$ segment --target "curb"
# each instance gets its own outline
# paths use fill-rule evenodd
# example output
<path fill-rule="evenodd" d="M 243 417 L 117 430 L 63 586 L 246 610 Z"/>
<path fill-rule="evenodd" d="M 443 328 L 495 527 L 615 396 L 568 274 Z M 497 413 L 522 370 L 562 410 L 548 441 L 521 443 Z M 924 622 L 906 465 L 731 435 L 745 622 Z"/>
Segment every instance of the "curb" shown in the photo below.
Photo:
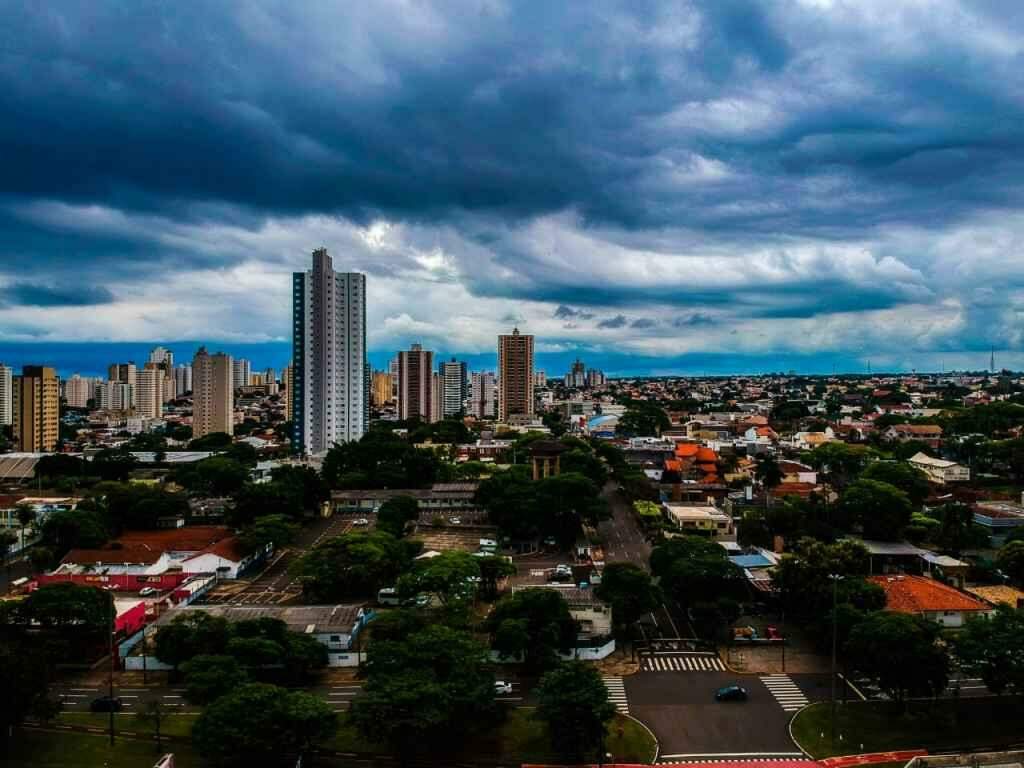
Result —
<path fill-rule="evenodd" d="M 787 731 L 791 741 L 797 749 L 805 755 L 808 759 L 815 760 L 810 754 L 795 738 L 793 734 L 793 723 L 797 717 L 805 710 L 815 703 L 809 703 L 793 714 L 787 724 Z"/>
<path fill-rule="evenodd" d="M 634 721 L 646 730 L 650 735 L 654 741 L 655 745 L 655 754 L 653 759 L 650 764 L 653 765 L 657 763 L 660 753 L 660 743 L 651 729 L 643 722 L 631 714 L 625 712 L 624 716 Z"/>

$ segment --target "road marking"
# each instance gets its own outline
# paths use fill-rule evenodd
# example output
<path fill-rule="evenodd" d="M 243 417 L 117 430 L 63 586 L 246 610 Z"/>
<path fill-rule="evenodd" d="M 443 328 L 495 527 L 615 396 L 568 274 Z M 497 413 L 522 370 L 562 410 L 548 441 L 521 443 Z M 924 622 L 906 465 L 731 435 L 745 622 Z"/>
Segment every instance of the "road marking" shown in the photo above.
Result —
<path fill-rule="evenodd" d="M 80 691 L 92 693 L 98 692 L 98 688 L 81 688 L 71 687 L 67 690 L 74 691 Z"/>
<path fill-rule="evenodd" d="M 628 714 L 629 710 L 627 696 L 622 678 L 618 676 L 604 676 L 602 679 L 608 692 L 608 700 L 613 703 L 618 711 L 624 714 Z"/>
<path fill-rule="evenodd" d="M 723 759 L 733 757 L 774 757 L 779 758 L 800 757 L 804 757 L 803 753 L 799 752 L 741 752 L 737 753 L 685 753 L 664 755 L 660 756 L 659 760 L 663 760 L 681 758 L 710 758 Z"/>
<path fill-rule="evenodd" d="M 792 680 L 788 675 L 780 674 L 761 676 L 761 681 L 780 705 L 784 711 L 789 712 L 799 710 L 810 703 L 803 692 Z"/>
<path fill-rule="evenodd" d="M 686 654 L 659 652 L 652 656 L 645 656 L 641 658 L 640 667 L 642 671 L 710 672 L 719 671 L 725 671 L 724 663 L 715 655 L 698 653 Z"/>

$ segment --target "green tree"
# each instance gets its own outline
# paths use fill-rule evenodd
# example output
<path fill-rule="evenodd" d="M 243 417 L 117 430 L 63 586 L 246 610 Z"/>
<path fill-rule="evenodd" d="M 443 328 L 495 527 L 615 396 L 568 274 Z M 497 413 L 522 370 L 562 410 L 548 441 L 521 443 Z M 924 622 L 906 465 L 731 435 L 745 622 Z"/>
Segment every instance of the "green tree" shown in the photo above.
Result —
<path fill-rule="evenodd" d="M 899 539 L 911 519 L 912 511 L 911 504 L 906 494 L 888 483 L 872 480 L 861 479 L 848 486 L 840 497 L 839 505 L 842 513 L 853 525 L 859 526 L 866 538 L 890 541 Z"/>
<path fill-rule="evenodd" d="M 876 585 L 869 584 L 863 577 L 868 574 L 870 557 L 865 547 L 857 541 L 843 540 L 830 544 L 804 537 L 797 541 L 788 553 L 782 556 L 774 575 L 774 582 L 784 599 L 787 610 L 793 615 L 819 617 L 832 608 L 832 589 L 829 577 L 835 575 L 843 577 L 839 584 L 836 601 L 844 604 L 855 598 L 866 607 L 876 604 L 880 607 L 884 606 L 884 592 Z M 866 597 L 871 592 L 875 597 Z"/>
<path fill-rule="evenodd" d="M 27 715 L 47 699 L 48 663 L 37 643 L 23 635 L 8 631 L 0 644 L 0 690 L 3 694 L 0 698 L 0 745 L 5 743 L 13 727 L 22 723 Z"/>
<path fill-rule="evenodd" d="M 628 436 L 659 436 L 663 430 L 671 428 L 671 423 L 666 412 L 656 405 L 638 403 L 630 405 L 618 421 L 616 427 L 617 434 Z"/>
<path fill-rule="evenodd" d="M 497 598 L 499 581 L 516 573 L 516 567 L 510 560 L 500 556 L 494 555 L 485 557 L 476 558 L 480 571 L 480 596 L 487 601 Z"/>
<path fill-rule="evenodd" d="M 1017 540 L 1004 545 L 997 554 L 996 559 L 997 566 L 1016 583 L 1024 586 L 1024 541 Z"/>
<path fill-rule="evenodd" d="M 248 682 L 248 677 L 236 658 L 226 655 L 196 655 L 181 666 L 185 676 L 186 697 L 191 703 L 205 705 Z"/>
<path fill-rule="evenodd" d="M 109 532 L 103 514 L 92 510 L 79 508 L 70 510 L 58 510 L 48 515 L 42 523 L 41 532 L 43 542 L 53 548 L 56 558 L 62 557 L 72 548 L 94 548 L 102 546 L 109 539 Z"/>
<path fill-rule="evenodd" d="M 227 456 L 218 455 L 203 459 L 192 465 L 186 465 L 177 471 L 176 478 L 179 483 L 190 491 L 212 496 L 230 496 L 239 492 L 249 479 L 248 469 L 240 462 Z"/>
<path fill-rule="evenodd" d="M 230 625 L 224 617 L 214 616 L 200 609 L 179 615 L 169 624 L 160 628 L 156 635 L 154 643 L 155 656 L 161 661 L 177 669 L 180 665 L 198 655 L 225 655 L 232 632 Z"/>
<path fill-rule="evenodd" d="M 236 637 L 231 638 L 227 645 L 226 654 L 237 660 L 244 667 L 256 669 L 272 665 L 280 661 L 284 655 L 284 649 L 281 644 L 273 640 L 262 637 Z"/>
<path fill-rule="evenodd" d="M 618 626 L 629 627 L 643 615 L 655 609 L 660 602 L 660 592 L 652 582 L 650 574 L 635 564 L 624 562 L 614 562 L 606 565 L 602 573 L 601 582 L 595 589 L 596 595 L 611 605 L 613 618 Z"/>
<path fill-rule="evenodd" d="M 233 443 L 233 437 L 227 433 L 221 432 L 214 432 L 193 440 L 189 443 L 189 450 L 194 451 L 214 451 L 228 449 Z"/>
<path fill-rule="evenodd" d="M 417 500 L 411 496 L 401 495 L 388 500 L 383 503 L 378 511 L 377 518 L 377 529 L 391 534 L 397 538 L 404 537 L 408 523 L 418 520 L 419 514 L 419 506 Z"/>
<path fill-rule="evenodd" d="M 588 447 L 582 448 L 575 448 L 563 454 L 559 457 L 560 468 L 562 473 L 576 473 L 585 476 L 601 489 L 607 481 L 608 472 L 605 466 Z"/>
<path fill-rule="evenodd" d="M 310 467 L 289 465 L 284 465 L 274 469 L 272 473 L 272 482 L 292 489 L 295 496 L 301 498 L 301 508 L 308 512 L 316 512 L 324 502 L 330 499 L 330 489 L 317 471 Z"/>
<path fill-rule="evenodd" d="M 557 591 L 543 588 L 527 588 L 500 599 L 484 622 L 484 627 L 491 635 L 493 648 L 504 658 L 522 658 L 527 669 L 538 670 L 549 668 L 558 663 L 560 653 L 567 653 L 574 648 L 577 632 L 577 626 L 570 613 L 566 602 Z"/>
<path fill-rule="evenodd" d="M 246 552 L 256 552 L 271 544 L 277 549 L 281 549 L 291 543 L 297 534 L 299 529 L 289 518 L 281 514 L 274 514 L 256 518 L 252 523 L 243 529 L 239 537 L 239 541 Z"/>
<path fill-rule="evenodd" d="M 650 557 L 652 573 L 659 578 L 659 585 L 664 593 L 686 608 L 693 602 L 713 600 L 733 594 L 743 583 L 743 572 L 729 560 L 725 550 L 715 542 L 702 537 L 684 536 L 665 540 L 654 548 Z"/>
<path fill-rule="evenodd" d="M 895 701 L 903 703 L 908 696 L 937 696 L 945 689 L 948 681 L 950 660 L 946 651 L 939 643 L 940 625 L 926 618 L 907 614 L 881 611 L 868 616 L 853 628 L 844 647 L 844 653 L 849 667 L 867 677 Z"/>
<path fill-rule="evenodd" d="M 859 477 L 863 480 L 872 480 L 887 483 L 897 488 L 905 493 L 914 508 L 918 509 L 930 493 L 927 476 L 920 470 L 904 462 L 888 461 L 876 461 L 869 464 Z"/>
<path fill-rule="evenodd" d="M 546 724 L 553 748 L 564 759 L 576 763 L 584 763 L 598 751 L 602 751 L 607 725 L 615 715 L 614 705 L 608 700 L 608 692 L 597 670 L 582 661 L 564 663 L 549 671 L 540 679 L 537 690 L 538 704 L 535 717 Z"/>
<path fill-rule="evenodd" d="M 57 582 L 44 585 L 33 591 L 19 606 L 21 612 L 33 622 L 46 629 L 59 629 L 63 631 L 73 631 L 78 630 L 104 632 L 111 626 L 111 596 L 104 591 L 93 587 L 83 586 L 68 582 Z"/>
<path fill-rule="evenodd" d="M 493 680 L 486 649 L 467 632 L 440 625 L 434 625 L 398 640 L 375 639 L 370 645 L 366 667 L 367 681 L 362 694 L 353 701 L 350 713 L 351 721 L 365 738 L 391 745 L 403 761 L 419 749 L 447 752 L 457 747 L 466 734 L 486 728 L 494 723 L 497 713 Z"/>
<path fill-rule="evenodd" d="M 399 575 L 407 570 L 421 545 L 417 542 L 408 542 L 381 531 L 360 531 L 325 540 L 294 563 L 291 569 L 302 585 L 304 594 L 311 600 L 327 602 L 351 598 L 374 596 L 380 588 L 394 584 Z"/>
<path fill-rule="evenodd" d="M 832 441 L 821 444 L 811 451 L 804 455 L 805 460 L 812 466 L 826 476 L 831 484 L 838 489 L 842 489 L 856 478 L 864 468 L 871 455 L 870 450 L 863 446 L 855 446 L 836 441 Z"/>
<path fill-rule="evenodd" d="M 240 487 L 235 494 L 234 504 L 228 515 L 228 520 L 232 525 L 241 526 L 250 524 L 259 518 L 276 515 L 283 515 L 296 522 L 303 517 L 302 490 L 297 486 L 280 482 L 247 483 Z"/>
<path fill-rule="evenodd" d="M 466 601 L 474 596 L 480 580 L 480 568 L 477 558 L 467 552 L 457 551 L 445 551 L 433 557 L 416 561 L 411 572 L 401 577 L 398 582 L 399 594 L 408 597 L 423 593 L 433 595 L 444 605 Z"/>
<path fill-rule="evenodd" d="M 990 691 L 997 694 L 1007 692 L 1024 695 L 1024 609 L 1001 605 L 991 617 L 977 617 L 970 619 L 961 631 L 954 637 L 953 646 L 961 668 L 969 674 L 976 675 L 982 679 Z"/>
<path fill-rule="evenodd" d="M 193 729 L 193 742 L 200 753 L 217 765 L 262 764 L 268 755 L 294 755 L 303 754 L 332 735 L 337 730 L 337 715 L 324 699 L 301 691 L 291 691 L 271 685 L 255 683 L 242 686 L 217 699 L 204 709 Z"/>
<path fill-rule="evenodd" d="M 769 502 L 772 490 L 782 483 L 783 474 L 774 456 L 767 454 L 762 454 L 757 457 L 754 473 L 764 492 L 765 503 L 766 509 L 769 505 Z"/>

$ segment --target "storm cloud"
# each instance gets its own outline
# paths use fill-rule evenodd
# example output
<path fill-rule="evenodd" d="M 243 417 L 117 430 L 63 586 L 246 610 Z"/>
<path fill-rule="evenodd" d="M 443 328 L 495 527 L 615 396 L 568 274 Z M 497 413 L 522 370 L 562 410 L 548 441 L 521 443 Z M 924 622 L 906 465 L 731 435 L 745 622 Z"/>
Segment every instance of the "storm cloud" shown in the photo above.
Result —
<path fill-rule="evenodd" d="M 920 366 L 996 345 L 1006 362 L 1023 364 L 1021 321 L 1024 311 L 1024 11 L 1017 2 L 833 0 L 539 3 L 484 0 L 436 3 L 138 2 L 93 1 L 46 6 L 0 1 L 5 20 L 0 36 L 0 134 L 6 160 L 0 171 L 0 341 L 195 339 L 197 330 L 252 342 L 288 338 L 289 270 L 303 268 L 313 247 L 327 245 L 339 268 L 368 272 L 371 346 L 383 350 L 421 339 L 473 354 L 490 350 L 507 317 L 559 348 L 614 346 L 619 354 L 839 354 Z"/>

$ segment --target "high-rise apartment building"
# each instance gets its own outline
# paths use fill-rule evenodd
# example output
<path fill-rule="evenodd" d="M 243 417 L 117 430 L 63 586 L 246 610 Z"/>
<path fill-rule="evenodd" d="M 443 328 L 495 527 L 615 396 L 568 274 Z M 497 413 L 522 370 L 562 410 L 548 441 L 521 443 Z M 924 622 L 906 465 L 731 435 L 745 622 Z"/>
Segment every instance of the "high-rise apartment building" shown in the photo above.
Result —
<path fill-rule="evenodd" d="M 59 437 L 59 381 L 54 368 L 38 366 L 24 366 L 21 375 L 12 378 L 12 403 L 14 440 L 18 450 L 25 452 L 51 452 L 55 450 Z"/>
<path fill-rule="evenodd" d="M 443 381 L 441 375 L 435 370 L 431 375 L 431 421 L 435 422 L 442 419 L 443 405 Z"/>
<path fill-rule="evenodd" d="M 113 381 L 118 381 L 129 384 L 133 386 L 136 384 L 137 370 L 136 366 L 133 361 L 127 363 L 113 364 L 109 366 L 108 373 L 108 380 Z"/>
<path fill-rule="evenodd" d="M 64 381 L 64 396 L 69 407 L 78 408 L 87 408 L 89 400 L 93 399 L 96 384 L 96 380 L 90 377 L 82 377 L 76 372 L 72 377 Z"/>
<path fill-rule="evenodd" d="M 282 370 L 281 379 L 281 384 L 284 389 L 285 411 L 285 416 L 286 420 L 290 420 L 293 416 L 293 410 L 292 397 L 294 390 L 293 367 L 290 363 Z"/>
<path fill-rule="evenodd" d="M 392 377 L 390 373 L 381 371 L 374 371 L 372 381 L 372 393 L 373 405 L 379 408 L 393 400 L 392 390 L 393 391 Z"/>
<path fill-rule="evenodd" d="M 400 420 L 418 419 L 424 422 L 438 421 L 434 400 L 433 351 L 422 350 L 421 344 L 412 344 L 410 350 L 398 352 L 398 412 Z"/>
<path fill-rule="evenodd" d="M 532 335 L 521 334 L 515 327 L 511 335 L 499 335 L 498 352 L 498 417 L 500 421 L 507 421 L 510 415 L 532 415 L 534 411 L 534 339 Z"/>
<path fill-rule="evenodd" d="M 312 253 L 312 269 L 293 274 L 293 365 L 294 393 L 292 397 L 293 449 L 304 454 L 323 454 L 335 443 L 360 439 L 368 428 L 370 400 L 370 371 L 366 357 L 366 278 L 364 274 L 335 272 L 326 249 L 320 248 Z"/>
<path fill-rule="evenodd" d="M 392 391 L 391 394 L 391 400 L 397 402 L 398 398 L 398 374 L 399 366 L 398 357 L 397 355 L 389 361 L 389 371 L 391 378 Z"/>
<path fill-rule="evenodd" d="M 152 349 L 149 356 L 148 362 L 164 366 L 167 369 L 173 368 L 173 352 L 161 346 L 157 346 Z"/>
<path fill-rule="evenodd" d="M 137 373 L 137 381 L 135 389 L 135 408 L 137 416 L 147 419 L 158 419 L 162 416 L 163 392 L 163 386 L 166 374 L 158 363 L 146 363 L 145 368 Z"/>
<path fill-rule="evenodd" d="M 546 388 L 547 386 L 546 371 L 536 371 L 534 375 L 534 382 L 535 388 Z"/>
<path fill-rule="evenodd" d="M 233 434 L 234 419 L 233 406 L 234 385 L 233 378 L 234 368 L 232 358 L 224 353 L 209 354 L 204 347 L 200 347 L 192 362 L 193 404 L 193 437 L 197 438 L 213 433 Z"/>
<path fill-rule="evenodd" d="M 467 368 L 465 361 L 456 361 L 454 358 L 450 361 L 441 362 L 440 373 L 442 393 L 441 398 L 441 411 L 443 418 L 455 417 L 464 415 L 468 393 Z"/>
<path fill-rule="evenodd" d="M 603 387 L 606 383 L 606 376 L 601 370 L 592 368 L 587 371 L 586 378 L 586 386 L 590 388 L 596 388 Z"/>
<path fill-rule="evenodd" d="M 98 409 L 120 411 L 126 411 L 133 407 L 134 399 L 134 386 L 120 381 L 98 382 L 93 389 L 94 406 Z"/>
<path fill-rule="evenodd" d="M 180 364 L 174 369 L 175 387 L 176 396 L 180 397 L 192 391 L 192 369 L 190 365 Z"/>
<path fill-rule="evenodd" d="M 235 358 L 233 361 L 233 382 L 235 387 L 249 386 L 252 382 L 251 377 L 251 361 L 241 358 Z"/>
<path fill-rule="evenodd" d="M 495 400 L 496 384 L 494 372 L 476 372 L 471 375 L 469 402 L 469 414 L 479 419 L 493 419 L 495 415 Z"/>
<path fill-rule="evenodd" d="M 564 383 L 566 387 L 575 388 L 582 388 L 586 386 L 586 370 L 585 365 L 578 357 L 572 365 L 571 370 L 564 376 Z"/>
<path fill-rule="evenodd" d="M 7 426 L 12 424 L 13 418 L 13 372 L 10 367 L 0 364 L 0 426 Z"/>

